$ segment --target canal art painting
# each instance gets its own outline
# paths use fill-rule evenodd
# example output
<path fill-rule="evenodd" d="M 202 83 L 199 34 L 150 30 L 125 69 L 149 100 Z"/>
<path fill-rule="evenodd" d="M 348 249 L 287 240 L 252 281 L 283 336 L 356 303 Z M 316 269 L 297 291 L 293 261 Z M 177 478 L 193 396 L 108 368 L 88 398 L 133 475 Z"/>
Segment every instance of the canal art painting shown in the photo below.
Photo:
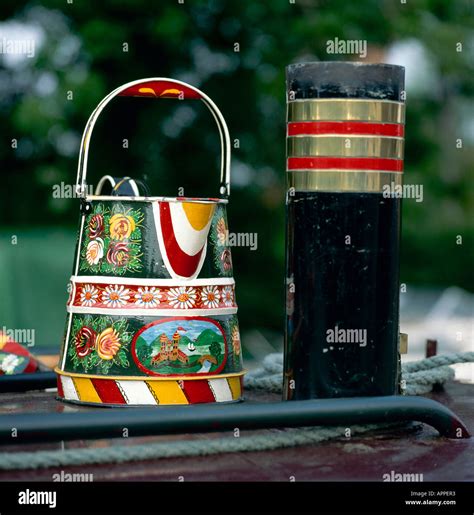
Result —
<path fill-rule="evenodd" d="M 176 202 L 160 201 L 153 204 L 155 223 L 160 250 L 167 270 L 171 277 L 178 279 L 192 279 L 197 277 L 203 265 L 207 250 L 207 241 L 209 230 L 215 207 L 214 203 L 204 202 Z"/>
<path fill-rule="evenodd" d="M 130 365 L 128 358 L 129 345 L 132 335 L 124 318 L 119 319 L 106 316 L 87 316 L 74 318 L 68 349 L 68 356 L 74 370 L 83 373 L 95 371 L 105 375 L 115 372 L 125 373 Z"/>
<path fill-rule="evenodd" d="M 235 402 L 243 401 L 243 368 L 234 279 L 226 211 L 230 190 L 231 139 L 222 113 L 208 96 L 193 86 L 174 79 L 148 78 L 122 85 L 106 96 L 89 117 L 82 137 L 75 190 L 80 198 L 80 227 L 67 304 L 67 315 L 61 355 L 56 371 L 58 375 L 58 398 L 75 403 L 115 406 L 123 405 L 148 406 Z M 133 178 L 104 175 L 95 189 L 87 180 L 87 163 L 93 129 L 101 112 L 110 101 L 117 96 L 144 97 L 143 101 L 152 103 L 161 97 L 200 100 L 210 111 L 221 139 L 219 188 L 204 197 L 171 197 L 149 190 L 146 184 Z M 215 182 L 213 178 L 202 176 L 203 185 Z M 17 364 L 10 359 L 4 366 L 9 370 Z M 179 166 L 173 175 L 180 175 Z"/>
<path fill-rule="evenodd" d="M 219 323 L 208 318 L 198 317 L 194 318 L 180 318 L 166 319 L 153 322 L 137 333 L 132 344 L 132 355 L 138 367 L 147 374 L 154 375 L 203 375 L 216 374 L 224 367 L 227 357 L 226 338 L 223 330 Z"/>
<path fill-rule="evenodd" d="M 213 261 L 220 275 L 226 277 L 232 277 L 233 271 L 231 252 L 229 244 L 229 232 L 225 208 L 220 205 L 216 207 L 216 211 L 212 221 L 210 233 L 210 239 L 212 243 Z"/>
<path fill-rule="evenodd" d="M 94 208 L 90 215 L 86 217 L 81 258 L 80 270 L 95 273 L 122 275 L 126 272 L 136 272 L 142 270 L 141 255 L 141 242 L 142 236 L 141 229 L 144 218 L 142 210 L 127 208 L 120 204 L 107 207 L 100 202 Z"/>

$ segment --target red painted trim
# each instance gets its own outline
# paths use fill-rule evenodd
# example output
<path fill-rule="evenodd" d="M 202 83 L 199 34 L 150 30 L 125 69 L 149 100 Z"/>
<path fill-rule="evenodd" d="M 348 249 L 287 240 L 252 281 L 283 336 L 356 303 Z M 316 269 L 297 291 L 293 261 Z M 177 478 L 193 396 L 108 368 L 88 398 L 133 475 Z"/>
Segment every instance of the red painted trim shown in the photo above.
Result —
<path fill-rule="evenodd" d="M 400 137 L 404 137 L 404 125 L 400 124 L 360 122 L 335 122 L 292 122 L 288 123 L 288 136 L 305 135 L 317 135 L 326 134 L 331 135 L 335 134 L 374 135 Z"/>
<path fill-rule="evenodd" d="M 150 285 L 134 285 L 124 284 L 125 288 L 129 290 L 129 298 L 123 306 L 113 308 L 102 301 L 102 295 L 107 287 L 121 286 L 120 285 L 105 283 L 91 283 L 87 282 L 75 282 L 75 294 L 67 306 L 78 307 L 85 307 L 115 309 L 148 309 L 139 305 L 135 296 L 139 292 L 139 288 L 152 287 L 156 288 L 157 293 L 166 296 L 160 299 L 157 306 L 149 309 L 176 309 L 177 312 L 179 308 L 174 308 L 169 302 L 169 294 L 170 290 L 179 288 L 183 285 L 162 286 Z M 197 309 L 219 309 L 236 308 L 235 299 L 235 288 L 234 284 L 216 285 L 209 284 L 201 286 L 189 286 L 197 292 L 197 298 L 193 307 L 188 309 L 192 310 Z M 209 287 L 216 288 L 220 295 L 219 303 L 217 308 L 211 308 L 205 305 L 202 298 L 203 289 Z M 86 284 L 96 288 L 99 294 L 97 299 L 94 304 L 87 306 L 81 303 L 81 295 Z M 230 286 L 234 294 L 234 302 L 231 307 L 226 304 L 223 293 L 225 288 Z"/>
<path fill-rule="evenodd" d="M 31 373 L 35 372 L 38 368 L 38 365 L 36 361 L 32 358 L 30 358 L 27 365 L 23 371 L 23 373 Z"/>
<path fill-rule="evenodd" d="M 403 172 L 403 160 L 399 159 L 381 158 L 349 157 L 290 157 L 287 161 L 287 170 L 312 169 L 329 169 L 352 170 L 376 170 L 396 172 Z"/>
<path fill-rule="evenodd" d="M 191 381 L 183 381 L 183 389 L 184 393 L 188 400 L 190 404 L 203 403 L 209 403 L 216 402 L 214 395 L 211 389 L 207 380 L 195 380 Z"/>
<path fill-rule="evenodd" d="M 191 277 L 198 269 L 202 253 L 207 242 L 207 240 L 199 252 L 192 256 L 183 251 L 180 247 L 176 239 L 174 232 L 169 203 L 167 202 L 159 202 L 160 214 L 160 222 L 165 250 L 170 264 L 176 274 L 182 277 Z"/>
<path fill-rule="evenodd" d="M 114 379 L 102 379 L 92 378 L 91 381 L 96 391 L 100 398 L 103 403 L 114 404 L 127 404 L 119 388 L 116 383 Z"/>
<path fill-rule="evenodd" d="M 149 376 L 168 377 L 172 378 L 182 376 L 216 375 L 222 371 L 227 361 L 228 353 L 228 348 L 226 334 L 219 322 L 210 318 L 204 317 L 166 317 L 160 320 L 156 320 L 142 327 L 134 336 L 131 345 L 130 352 L 135 363 L 140 370 Z M 198 374 L 197 372 L 192 373 L 170 374 L 162 374 L 154 372 L 145 367 L 139 360 L 136 354 L 136 342 L 139 336 L 150 327 L 164 323 L 178 320 L 193 320 L 209 322 L 217 326 L 224 338 L 224 357 L 222 363 L 215 371 Z"/>
<path fill-rule="evenodd" d="M 0 350 L 4 352 L 14 354 L 20 356 L 27 357 L 31 357 L 31 355 L 29 351 L 19 343 L 9 339 L 3 346 Z"/>
<path fill-rule="evenodd" d="M 201 95 L 197 92 L 187 86 L 170 81 L 158 81 L 154 80 L 133 85 L 118 94 L 121 96 L 138 96 L 145 97 L 160 98 L 160 96 L 165 90 L 178 90 L 183 93 L 183 97 L 186 99 L 200 99 Z M 147 88 L 152 89 L 155 93 L 139 92 L 143 88 Z M 179 98 L 179 95 L 166 95 L 161 98 Z"/>
<path fill-rule="evenodd" d="M 64 398 L 64 394 L 62 384 L 61 377 L 58 373 L 57 376 L 57 383 L 58 397 L 63 398 Z"/>

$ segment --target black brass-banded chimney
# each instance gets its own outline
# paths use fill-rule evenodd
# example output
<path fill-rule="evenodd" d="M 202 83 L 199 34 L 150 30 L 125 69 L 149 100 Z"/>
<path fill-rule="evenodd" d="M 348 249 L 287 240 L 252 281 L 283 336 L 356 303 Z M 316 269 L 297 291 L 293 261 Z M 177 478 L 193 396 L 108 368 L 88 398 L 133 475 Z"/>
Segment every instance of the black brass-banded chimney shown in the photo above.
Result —
<path fill-rule="evenodd" d="M 401 199 L 392 194 L 402 183 L 405 108 L 404 101 L 404 67 L 390 65 L 335 62 L 293 64 L 287 67 L 287 254 L 286 259 L 287 303 L 284 376 L 284 399 L 393 395 L 399 392 L 399 256 Z"/>

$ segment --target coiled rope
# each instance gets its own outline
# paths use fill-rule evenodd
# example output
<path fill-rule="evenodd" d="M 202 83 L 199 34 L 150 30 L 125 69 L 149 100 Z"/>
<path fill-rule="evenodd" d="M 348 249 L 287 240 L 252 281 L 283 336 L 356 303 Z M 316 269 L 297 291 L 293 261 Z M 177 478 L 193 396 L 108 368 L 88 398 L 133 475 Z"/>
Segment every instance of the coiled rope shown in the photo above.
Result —
<path fill-rule="evenodd" d="M 430 357 L 419 361 L 407 363 L 402 366 L 402 388 L 405 394 L 412 395 L 418 395 L 430 392 L 434 384 L 442 384 L 454 378 L 454 370 L 448 365 L 470 362 L 474 362 L 474 352 L 461 352 L 459 353 L 452 353 Z M 267 355 L 264 359 L 260 368 L 248 372 L 245 378 L 245 385 L 247 389 L 278 393 L 282 393 L 283 354 L 279 353 L 275 353 Z"/>
<path fill-rule="evenodd" d="M 240 437 L 230 436 L 206 440 L 172 441 L 134 445 L 116 445 L 104 448 L 71 449 L 48 451 L 0 453 L 0 470 L 20 470 L 111 463 L 123 463 L 142 460 L 152 460 L 177 457 L 205 456 L 224 453 L 264 451 L 320 443 L 333 438 L 348 438 L 347 427 L 319 427 L 296 428 L 281 430 L 271 430 L 261 434 Z M 434 384 L 441 384 L 453 378 L 454 372 L 449 365 L 474 361 L 474 351 L 441 355 L 402 365 L 402 376 L 406 394 L 413 395 L 430 392 Z M 245 382 L 245 389 L 279 393 L 282 389 L 283 355 L 276 353 L 265 357 L 261 367 L 248 373 Z M 392 427 L 400 424 L 370 424 L 350 427 L 350 436 L 360 435 L 374 430 Z"/>

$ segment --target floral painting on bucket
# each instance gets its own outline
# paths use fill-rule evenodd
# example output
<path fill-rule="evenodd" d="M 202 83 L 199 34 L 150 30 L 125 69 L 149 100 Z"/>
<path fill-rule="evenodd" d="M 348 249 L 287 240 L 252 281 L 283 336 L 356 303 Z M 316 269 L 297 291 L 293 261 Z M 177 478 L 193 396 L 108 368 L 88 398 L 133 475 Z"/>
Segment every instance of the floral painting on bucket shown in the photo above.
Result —
<path fill-rule="evenodd" d="M 142 270 L 141 255 L 141 228 L 144 217 L 141 209 L 125 209 L 119 204 L 115 204 L 110 208 L 98 203 L 86 218 L 81 255 L 81 261 L 80 270 L 95 273 L 121 275 L 128 271 L 133 272 Z"/>
<path fill-rule="evenodd" d="M 132 337 L 126 320 L 122 318 L 116 319 L 111 317 L 87 315 L 73 319 L 70 342 L 68 348 L 68 355 L 74 369 L 86 373 L 93 370 L 105 375 L 109 374 L 112 370 L 125 369 L 131 366 L 127 357 L 128 351 L 128 345 Z"/>

